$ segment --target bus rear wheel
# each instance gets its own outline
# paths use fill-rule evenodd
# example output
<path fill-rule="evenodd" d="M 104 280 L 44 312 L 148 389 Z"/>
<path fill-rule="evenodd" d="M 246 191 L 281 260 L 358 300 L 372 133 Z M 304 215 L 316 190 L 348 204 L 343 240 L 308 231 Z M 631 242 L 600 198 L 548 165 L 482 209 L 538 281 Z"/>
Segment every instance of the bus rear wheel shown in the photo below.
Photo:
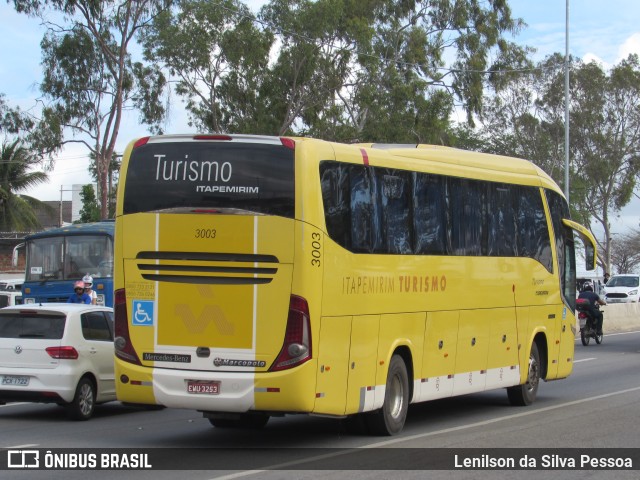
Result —
<path fill-rule="evenodd" d="M 507 388 L 508 399 L 513 406 L 526 406 L 532 404 L 536 397 L 539 384 L 541 377 L 541 371 L 540 356 L 538 350 L 537 344 L 533 342 L 531 349 L 528 365 L 528 372 L 526 381 L 524 384 Z"/>
<path fill-rule="evenodd" d="M 393 355 L 389 367 L 385 391 L 385 396 L 383 405 L 381 409 L 367 414 L 366 419 L 366 423 L 370 433 L 376 435 L 385 435 L 389 436 L 399 434 L 404 425 L 408 411 L 409 397 L 409 386 L 407 369 L 403 359 L 400 355 Z"/>

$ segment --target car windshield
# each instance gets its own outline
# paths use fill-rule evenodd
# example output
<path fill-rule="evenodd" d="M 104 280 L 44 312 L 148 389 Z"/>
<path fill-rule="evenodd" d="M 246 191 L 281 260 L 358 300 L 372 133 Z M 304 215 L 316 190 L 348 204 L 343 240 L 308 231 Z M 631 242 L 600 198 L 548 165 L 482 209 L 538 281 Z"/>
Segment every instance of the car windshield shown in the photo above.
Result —
<path fill-rule="evenodd" d="M 613 276 L 607 283 L 606 287 L 638 287 L 640 283 L 640 277 L 633 276 L 625 277 L 617 277 Z"/>

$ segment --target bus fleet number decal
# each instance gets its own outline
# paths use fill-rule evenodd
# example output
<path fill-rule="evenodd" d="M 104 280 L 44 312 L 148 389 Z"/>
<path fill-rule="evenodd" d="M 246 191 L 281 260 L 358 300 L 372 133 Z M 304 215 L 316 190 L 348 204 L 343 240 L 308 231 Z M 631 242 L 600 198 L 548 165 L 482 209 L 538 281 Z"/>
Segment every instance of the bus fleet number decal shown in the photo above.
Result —
<path fill-rule="evenodd" d="M 311 234 L 312 241 L 311 246 L 312 247 L 311 254 L 312 257 L 311 262 L 312 266 L 320 267 L 321 263 L 321 242 L 320 244 L 321 235 L 316 232 Z"/>
<path fill-rule="evenodd" d="M 195 229 L 195 238 L 198 239 L 215 239 L 216 237 L 216 229 L 211 229 L 204 228 L 200 229 Z"/>

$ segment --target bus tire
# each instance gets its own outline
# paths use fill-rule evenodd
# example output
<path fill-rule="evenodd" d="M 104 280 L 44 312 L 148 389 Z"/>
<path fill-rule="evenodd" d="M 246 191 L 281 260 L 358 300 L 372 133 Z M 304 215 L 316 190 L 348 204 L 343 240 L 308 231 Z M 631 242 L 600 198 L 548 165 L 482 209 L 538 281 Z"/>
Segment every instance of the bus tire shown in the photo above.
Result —
<path fill-rule="evenodd" d="M 245 413 L 232 418 L 226 415 L 221 417 L 213 416 L 208 418 L 211 425 L 217 428 L 234 428 L 257 429 L 261 429 L 268 423 L 270 416 L 266 414 L 253 412 L 251 413 Z"/>
<path fill-rule="evenodd" d="M 66 407 L 67 407 L 68 416 L 74 420 L 84 421 L 90 419 L 94 412 L 96 396 L 96 389 L 90 378 L 82 377 L 77 386 L 74 398 Z"/>
<path fill-rule="evenodd" d="M 391 359 L 388 371 L 384 401 L 382 408 L 378 410 L 368 413 L 366 417 L 366 422 L 369 432 L 374 435 L 379 435 L 390 436 L 400 433 L 404 425 L 408 411 L 409 395 L 409 385 L 407 369 L 403 359 L 400 355 L 394 354 Z"/>
<path fill-rule="evenodd" d="M 526 406 L 532 404 L 536 397 L 538 388 L 541 378 L 541 371 L 542 367 L 540 363 L 540 357 L 537 345 L 534 341 L 532 345 L 528 365 L 528 372 L 526 381 L 524 384 L 506 388 L 509 400 L 511 405 L 518 406 Z"/>

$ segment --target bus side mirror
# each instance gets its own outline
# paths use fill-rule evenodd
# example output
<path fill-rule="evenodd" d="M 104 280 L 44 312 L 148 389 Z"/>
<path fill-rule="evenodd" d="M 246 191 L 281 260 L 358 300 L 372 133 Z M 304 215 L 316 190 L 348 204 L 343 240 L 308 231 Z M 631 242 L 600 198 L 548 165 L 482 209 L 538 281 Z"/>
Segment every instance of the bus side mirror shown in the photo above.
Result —
<path fill-rule="evenodd" d="M 586 269 L 588 270 L 592 270 L 595 268 L 589 268 L 595 265 L 595 250 L 593 246 L 589 242 L 585 242 L 585 251 Z"/>
<path fill-rule="evenodd" d="M 13 268 L 18 266 L 19 254 L 19 249 L 25 246 L 25 243 L 20 243 L 13 248 L 12 255 L 12 264 Z"/>

